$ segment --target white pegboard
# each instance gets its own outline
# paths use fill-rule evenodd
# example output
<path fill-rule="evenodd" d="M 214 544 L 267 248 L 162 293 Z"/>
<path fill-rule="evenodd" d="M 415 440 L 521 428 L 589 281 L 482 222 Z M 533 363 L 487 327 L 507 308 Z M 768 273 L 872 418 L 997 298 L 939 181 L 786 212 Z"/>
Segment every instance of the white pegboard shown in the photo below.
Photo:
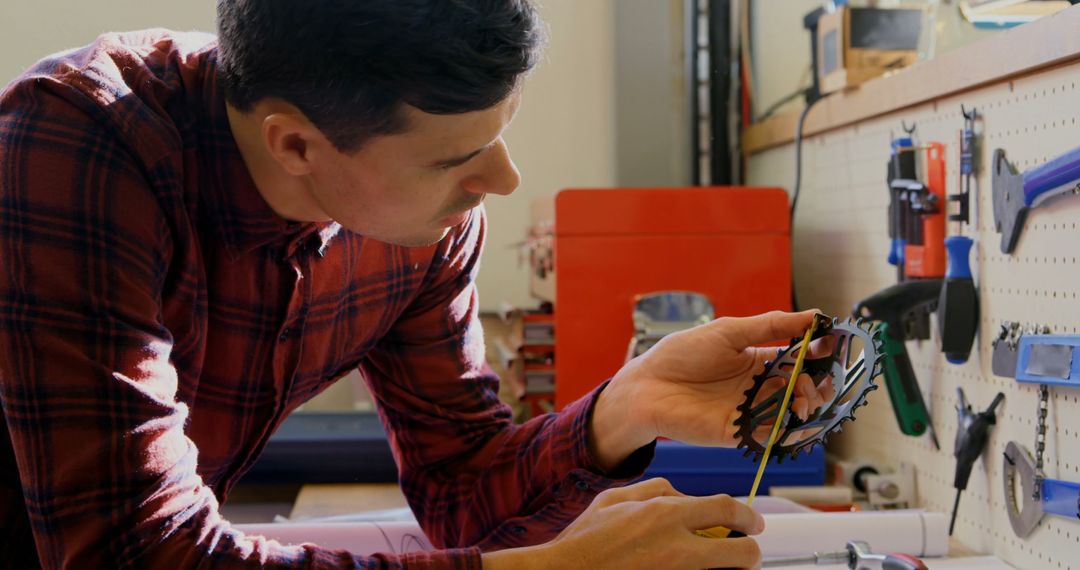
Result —
<path fill-rule="evenodd" d="M 970 259 L 980 293 L 981 328 L 970 360 L 961 366 L 946 363 L 937 338 L 907 345 L 943 448 L 935 450 L 927 437 L 913 438 L 900 434 L 884 388 L 872 394 L 853 425 L 833 440 L 830 451 L 845 457 L 867 459 L 889 467 L 903 461 L 916 465 L 919 502 L 923 507 L 947 513 L 952 510 L 957 387 L 961 386 L 975 409 L 985 409 L 999 390 L 1005 394 L 986 453 L 977 463 L 961 502 L 955 537 L 972 549 L 997 555 L 1018 568 L 1080 569 L 1080 521 L 1048 516 L 1026 540 L 1015 537 L 1005 512 L 1002 476 L 1002 456 L 1006 443 L 1015 439 L 1033 451 L 1039 388 L 991 374 L 991 343 L 1003 321 L 1049 325 L 1053 333 L 1080 333 L 1080 196 L 1063 199 L 1031 212 L 1013 255 L 1002 255 L 993 223 L 990 166 L 994 148 L 1004 148 L 1010 161 L 1022 172 L 1080 145 L 1080 64 L 1071 64 L 909 108 L 807 138 L 803 144 L 803 183 L 794 230 L 795 275 L 799 302 L 803 308 L 816 307 L 832 315 L 847 315 L 856 301 L 896 282 L 895 269 L 886 263 L 888 193 L 884 180 L 891 136 L 902 134 L 901 120 L 917 125 L 916 142 L 938 141 L 945 144 L 947 193 L 959 191 L 959 132 L 963 125 L 961 105 L 978 110 L 977 184 L 972 223 L 962 231 L 977 242 Z M 1080 390 L 1051 387 L 1045 467 L 1048 477 L 1080 482 Z M 794 179 L 794 146 L 789 144 L 753 155 L 748 164 L 749 185 L 790 187 Z M 956 223 L 949 223 L 949 235 L 957 233 Z"/>

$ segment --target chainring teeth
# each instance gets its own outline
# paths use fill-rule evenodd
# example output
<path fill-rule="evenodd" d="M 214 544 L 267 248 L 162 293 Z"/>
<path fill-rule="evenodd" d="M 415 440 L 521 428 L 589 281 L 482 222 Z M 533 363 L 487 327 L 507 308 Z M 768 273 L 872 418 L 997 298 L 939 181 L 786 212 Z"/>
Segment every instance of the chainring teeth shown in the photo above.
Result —
<path fill-rule="evenodd" d="M 884 340 L 880 328 L 875 328 L 872 322 L 860 318 L 844 320 L 834 317 L 830 321 L 828 334 L 838 339 L 830 367 L 821 377 L 830 376 L 836 389 L 833 398 L 822 405 L 805 421 L 790 415 L 770 453 L 780 463 L 786 457 L 796 457 L 804 451 L 808 453 L 819 445 L 824 445 L 830 434 L 842 431 L 844 423 L 855 420 L 854 409 L 867 405 L 866 394 L 878 388 L 873 380 L 883 372 L 883 350 Z M 736 449 L 745 449 L 744 457 L 753 455 L 756 462 L 764 455 L 764 444 L 754 437 L 756 419 L 759 426 L 769 419 L 770 412 L 774 419 L 778 405 L 767 406 L 758 416 L 753 416 L 754 401 L 768 379 L 785 377 L 777 373 L 782 366 L 792 364 L 795 353 L 802 343 L 802 338 L 795 338 L 786 348 L 778 349 L 776 359 L 766 362 L 764 371 L 754 377 L 752 385 L 744 392 L 745 400 L 735 408 L 741 413 L 736 420 Z M 839 360 L 850 360 L 851 337 L 857 337 L 861 342 L 861 356 L 848 364 Z M 795 432 L 819 430 L 793 444 L 780 444 Z M 854 378 L 857 386 L 849 390 L 844 390 L 848 375 L 857 368 L 862 368 Z M 824 422 L 823 428 L 800 428 L 816 422 Z M 838 387 L 838 371 L 843 374 Z M 848 348 L 841 349 L 842 344 L 848 344 Z"/>

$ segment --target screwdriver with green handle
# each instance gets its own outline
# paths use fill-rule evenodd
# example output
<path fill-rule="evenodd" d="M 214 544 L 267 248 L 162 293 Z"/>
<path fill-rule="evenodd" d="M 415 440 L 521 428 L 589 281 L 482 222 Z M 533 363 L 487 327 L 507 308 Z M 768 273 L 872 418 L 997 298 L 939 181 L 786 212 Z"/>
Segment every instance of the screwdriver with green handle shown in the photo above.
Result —
<path fill-rule="evenodd" d="M 855 316 L 877 321 L 882 333 L 884 358 L 883 371 L 885 382 L 899 427 L 905 435 L 920 436 L 928 430 L 935 449 L 941 449 L 904 343 L 902 319 L 904 315 L 921 306 L 938 301 L 943 283 L 940 278 L 908 281 L 891 286 L 857 303 L 853 311 Z"/>
<path fill-rule="evenodd" d="M 891 333 L 888 322 L 881 322 L 876 327 L 882 331 L 883 346 L 882 351 L 885 355 L 883 362 L 883 373 L 896 419 L 902 433 L 911 436 L 922 436 L 931 425 L 927 409 L 913 371 L 903 340 L 897 340 Z M 935 434 L 931 432 L 932 439 L 936 448 L 940 448 Z"/>

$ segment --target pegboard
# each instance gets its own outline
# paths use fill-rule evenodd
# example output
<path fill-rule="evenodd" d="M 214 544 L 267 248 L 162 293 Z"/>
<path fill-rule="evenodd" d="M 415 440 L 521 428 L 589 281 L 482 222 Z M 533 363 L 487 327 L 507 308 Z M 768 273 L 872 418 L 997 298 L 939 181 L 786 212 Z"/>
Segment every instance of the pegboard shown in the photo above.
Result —
<path fill-rule="evenodd" d="M 910 438 L 899 431 L 884 387 L 873 393 L 853 424 L 830 442 L 830 452 L 844 458 L 869 460 L 888 468 L 905 461 L 916 468 L 919 506 L 950 514 L 955 496 L 953 444 L 957 427 L 957 386 L 962 387 L 974 409 L 985 410 L 999 390 L 1005 394 L 987 450 L 976 464 L 962 499 L 954 537 L 970 549 L 993 554 L 1017 567 L 1080 570 L 1080 521 L 1048 516 L 1026 540 L 1015 537 L 1005 510 L 1001 460 L 1006 444 L 1013 439 L 1034 451 L 1039 388 L 991 374 L 991 344 L 1004 320 L 1049 326 L 1054 334 L 1080 333 L 1080 196 L 1070 196 L 1031 212 L 1013 255 L 1001 254 L 993 220 L 990 167 L 994 148 L 1003 148 L 1019 172 L 1037 165 L 1080 145 L 1080 62 L 997 83 L 808 137 L 803 144 L 803 182 L 794 229 L 795 276 L 799 303 L 803 308 L 816 307 L 831 315 L 848 315 L 856 301 L 897 282 L 895 268 L 886 262 L 888 248 L 886 167 L 892 136 L 903 135 L 901 121 L 916 125 L 916 143 L 935 141 L 945 144 L 947 193 L 959 192 L 959 132 L 963 125 L 961 106 L 977 109 L 977 182 L 972 199 L 972 222 L 960 232 L 975 240 L 971 261 L 980 296 L 981 327 L 969 361 L 959 366 L 944 361 L 934 322 L 932 339 L 907 345 L 942 446 L 936 451 L 927 436 Z M 1080 389 L 1050 388 L 1045 474 L 1052 478 L 1080 482 Z M 747 173 L 749 185 L 791 187 L 794 179 L 794 147 L 791 143 L 750 156 Z M 958 233 L 956 222 L 947 224 L 949 236 Z"/>

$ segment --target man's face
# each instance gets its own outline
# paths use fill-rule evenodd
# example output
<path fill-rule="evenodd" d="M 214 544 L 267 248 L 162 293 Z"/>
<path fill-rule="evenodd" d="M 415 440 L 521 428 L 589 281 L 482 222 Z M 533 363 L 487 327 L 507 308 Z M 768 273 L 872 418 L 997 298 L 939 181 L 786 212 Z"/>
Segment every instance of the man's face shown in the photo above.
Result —
<path fill-rule="evenodd" d="M 517 188 L 521 178 L 502 138 L 502 133 L 514 116 L 520 103 L 520 94 L 515 92 L 494 107 L 481 111 L 450 115 L 434 115 L 406 106 L 408 129 L 403 133 L 372 138 L 356 153 L 331 152 L 312 166 L 309 193 L 323 213 L 347 229 L 386 242 L 408 246 L 428 245 L 441 240 L 452 226 L 462 223 L 470 211 L 490 193 L 508 195 Z"/>

